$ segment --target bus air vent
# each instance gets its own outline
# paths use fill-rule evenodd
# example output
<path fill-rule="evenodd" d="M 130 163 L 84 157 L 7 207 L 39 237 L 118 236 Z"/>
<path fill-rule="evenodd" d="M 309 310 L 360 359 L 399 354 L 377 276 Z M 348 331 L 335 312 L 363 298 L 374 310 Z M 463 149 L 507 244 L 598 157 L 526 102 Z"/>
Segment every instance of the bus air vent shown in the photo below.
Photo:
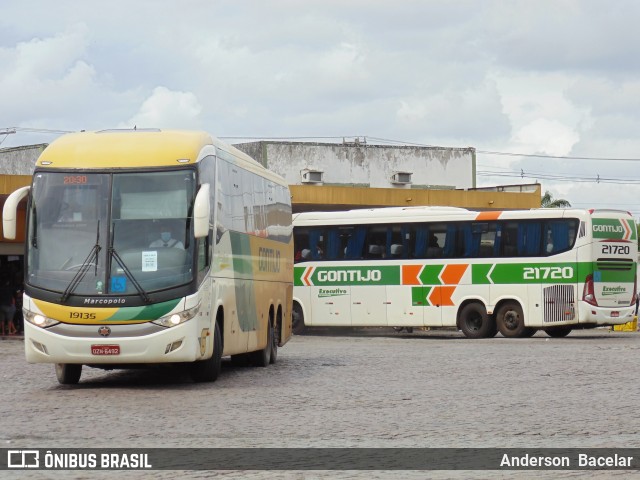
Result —
<path fill-rule="evenodd" d="M 575 319 L 575 301 L 574 286 L 570 285 L 555 285 L 543 289 L 544 314 L 543 323 L 549 323 L 571 321 Z"/>

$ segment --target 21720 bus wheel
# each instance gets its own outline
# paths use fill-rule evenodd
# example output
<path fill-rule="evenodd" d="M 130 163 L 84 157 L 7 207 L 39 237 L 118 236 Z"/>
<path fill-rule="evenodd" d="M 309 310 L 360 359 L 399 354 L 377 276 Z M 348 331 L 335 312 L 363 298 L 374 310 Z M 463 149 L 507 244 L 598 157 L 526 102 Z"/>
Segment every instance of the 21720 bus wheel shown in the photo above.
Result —
<path fill-rule="evenodd" d="M 546 329 L 544 330 L 547 335 L 554 338 L 560 338 L 565 337 L 572 331 L 572 327 L 554 327 L 556 328 L 552 328 Z"/>
<path fill-rule="evenodd" d="M 293 306 L 292 315 L 292 330 L 295 335 L 300 335 L 304 334 L 305 330 L 304 314 L 303 313 L 302 308 L 298 303 L 294 302 Z"/>
<path fill-rule="evenodd" d="M 487 338 L 495 335 L 495 327 L 491 318 L 487 315 L 486 308 L 480 303 L 474 302 L 464 306 L 460 312 L 459 319 L 459 326 L 461 330 L 466 337 L 475 339 L 480 338 Z"/>
<path fill-rule="evenodd" d="M 82 364 L 55 364 L 55 369 L 57 378 L 59 383 L 65 385 L 73 385 L 78 383 L 81 376 L 82 368 Z"/>
<path fill-rule="evenodd" d="M 524 315 L 520 304 L 514 301 L 504 302 L 497 312 L 496 317 L 496 322 L 498 329 L 503 336 L 509 338 L 521 338 L 525 337 L 530 333 L 530 329 L 525 326 Z"/>

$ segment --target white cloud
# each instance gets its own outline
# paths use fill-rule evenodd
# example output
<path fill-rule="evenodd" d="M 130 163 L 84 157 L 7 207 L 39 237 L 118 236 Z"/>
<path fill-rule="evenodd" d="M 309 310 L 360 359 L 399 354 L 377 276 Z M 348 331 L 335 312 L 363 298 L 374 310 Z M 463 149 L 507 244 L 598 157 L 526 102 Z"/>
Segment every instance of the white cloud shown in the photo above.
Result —
<path fill-rule="evenodd" d="M 149 98 L 145 100 L 136 114 L 126 122 L 120 125 L 121 128 L 132 128 L 136 126 L 140 128 L 163 128 L 192 129 L 200 128 L 201 121 L 199 118 L 202 108 L 199 104 L 195 95 L 190 92 L 186 92 L 172 91 L 164 87 L 156 87 Z"/>
<path fill-rule="evenodd" d="M 345 3 L 336 0 L 215 1 L 194 0 L 187 7 L 172 1 L 111 1 L 109 5 L 92 2 L 24 0 L 3 5 L 0 26 L 0 127 L 21 126 L 73 130 L 132 125 L 203 129 L 220 136 L 367 136 L 449 146 L 476 146 L 480 151 L 541 152 L 559 155 L 638 157 L 639 143 L 635 140 L 640 124 L 640 85 L 635 48 L 640 39 L 635 23 L 640 14 L 640 3 L 628 0 L 610 3 L 597 0 L 448 2 L 407 0 L 400 6 L 386 2 L 357 0 Z M 509 170 L 606 172 L 638 179 L 634 163 L 549 161 L 478 153 L 478 162 Z M 566 182 L 545 182 L 559 194 L 576 195 L 591 186 L 568 187 Z M 1 146 L 52 140 L 19 134 L 10 136 Z M 519 182 L 519 178 L 479 178 L 479 183 Z M 625 195 L 620 187 L 605 195 Z"/>

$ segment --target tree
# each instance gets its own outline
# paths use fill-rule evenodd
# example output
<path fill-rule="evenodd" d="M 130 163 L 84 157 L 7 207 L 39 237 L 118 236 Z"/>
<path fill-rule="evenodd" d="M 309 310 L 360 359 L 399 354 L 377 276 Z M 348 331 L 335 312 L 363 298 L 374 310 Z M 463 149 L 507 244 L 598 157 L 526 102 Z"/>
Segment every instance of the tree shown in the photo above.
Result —
<path fill-rule="evenodd" d="M 542 196 L 541 201 L 541 208 L 562 208 L 571 207 L 570 202 L 564 199 L 555 199 L 552 194 L 548 191 Z"/>

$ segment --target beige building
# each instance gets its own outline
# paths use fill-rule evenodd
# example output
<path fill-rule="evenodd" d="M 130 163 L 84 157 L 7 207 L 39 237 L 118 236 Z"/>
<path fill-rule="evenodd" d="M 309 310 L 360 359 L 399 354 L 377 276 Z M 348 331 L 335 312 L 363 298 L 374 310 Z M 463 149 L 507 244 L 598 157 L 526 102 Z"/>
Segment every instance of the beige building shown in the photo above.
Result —
<path fill-rule="evenodd" d="M 394 206 L 438 205 L 462 207 L 479 210 L 524 209 L 540 207 L 541 185 L 535 184 L 476 188 L 476 153 L 474 148 L 454 148 L 380 145 L 370 145 L 360 141 L 335 143 L 261 141 L 234 145 L 285 178 L 290 186 L 294 212 L 313 210 L 339 210 L 355 208 Z"/>

